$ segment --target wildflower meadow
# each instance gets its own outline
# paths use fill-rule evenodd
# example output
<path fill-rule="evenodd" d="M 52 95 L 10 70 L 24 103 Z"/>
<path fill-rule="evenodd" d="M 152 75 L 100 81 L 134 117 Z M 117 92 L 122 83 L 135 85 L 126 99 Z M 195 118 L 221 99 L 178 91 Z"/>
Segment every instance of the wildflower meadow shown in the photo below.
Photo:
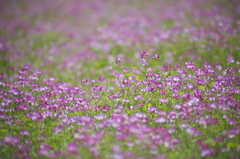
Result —
<path fill-rule="evenodd" d="M 54 158 L 59 159 L 158 159 L 240 159 L 240 33 L 240 0 L 67 0 L 0 0 L 0 159 L 45 159 Z"/>

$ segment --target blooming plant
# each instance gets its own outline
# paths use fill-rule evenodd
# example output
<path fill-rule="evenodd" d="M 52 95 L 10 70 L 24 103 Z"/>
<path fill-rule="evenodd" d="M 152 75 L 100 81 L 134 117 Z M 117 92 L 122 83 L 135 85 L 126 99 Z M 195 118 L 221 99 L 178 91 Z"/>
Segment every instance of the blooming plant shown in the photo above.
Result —
<path fill-rule="evenodd" d="M 0 158 L 84 158 L 135 159 L 216 158 L 240 158 L 240 91 L 239 26 L 240 22 L 237 18 L 240 11 L 240 5 L 236 2 L 208 0 L 154 1 L 135 0 L 131 1 L 111 1 L 107 0 L 91 1 L 59 1 L 49 4 L 47 0 L 39 1 L 26 1 L 21 2 L 15 1 L 0 1 L 0 8 L 0 46 Z"/>

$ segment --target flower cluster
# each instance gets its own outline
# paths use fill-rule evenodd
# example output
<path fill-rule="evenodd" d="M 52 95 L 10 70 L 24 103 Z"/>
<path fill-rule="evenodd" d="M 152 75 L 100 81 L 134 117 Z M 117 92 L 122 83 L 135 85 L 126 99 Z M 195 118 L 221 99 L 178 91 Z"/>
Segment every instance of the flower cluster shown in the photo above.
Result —
<path fill-rule="evenodd" d="M 126 159 L 209 158 L 240 158 L 240 109 L 239 42 L 240 22 L 238 18 L 240 5 L 235 1 L 222 0 L 220 4 L 216 1 L 200 0 L 177 1 L 173 3 L 163 0 L 154 1 L 134 0 L 129 1 L 119 0 L 79 1 L 71 0 L 51 4 L 46 0 L 36 1 L 24 0 L 20 5 L 15 1 L 0 1 L 0 126 L 0 158 L 103 158 Z"/>

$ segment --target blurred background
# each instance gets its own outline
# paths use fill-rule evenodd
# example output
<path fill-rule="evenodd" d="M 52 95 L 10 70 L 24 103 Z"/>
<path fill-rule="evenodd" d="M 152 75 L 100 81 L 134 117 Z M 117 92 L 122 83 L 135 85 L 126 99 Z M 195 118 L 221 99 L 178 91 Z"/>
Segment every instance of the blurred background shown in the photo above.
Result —
<path fill-rule="evenodd" d="M 150 0 L 71 0 L 67 1 L 63 0 L 20 0 L 0 0 L 0 72 L 5 72 L 16 68 L 20 68 L 23 64 L 27 64 L 35 69 L 43 71 L 46 77 L 56 77 L 60 80 L 75 85 L 83 78 L 96 78 L 100 75 L 112 74 L 111 70 L 119 71 L 123 68 L 135 68 L 135 63 L 139 63 L 140 53 L 143 50 L 148 52 L 150 58 L 152 54 L 160 54 L 160 60 L 156 62 L 149 61 L 147 67 L 162 67 L 166 65 L 179 65 L 183 68 L 186 61 L 193 61 L 198 67 L 202 67 L 206 64 L 217 65 L 224 67 L 228 67 L 227 59 L 239 60 L 240 4 L 238 0 Z M 118 57 L 124 58 L 121 66 L 115 64 L 115 59 Z"/>

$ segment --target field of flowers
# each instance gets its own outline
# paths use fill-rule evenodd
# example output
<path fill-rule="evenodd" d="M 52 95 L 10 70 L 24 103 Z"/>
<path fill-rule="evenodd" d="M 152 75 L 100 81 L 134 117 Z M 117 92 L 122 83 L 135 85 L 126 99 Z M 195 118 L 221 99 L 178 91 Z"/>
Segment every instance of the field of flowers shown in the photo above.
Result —
<path fill-rule="evenodd" d="M 85 0 L 0 0 L 0 159 L 18 158 L 23 159 L 48 158 L 105 159 L 191 159 L 206 158 L 235 159 L 240 158 L 240 31 L 240 5 L 239 0 Z"/>

